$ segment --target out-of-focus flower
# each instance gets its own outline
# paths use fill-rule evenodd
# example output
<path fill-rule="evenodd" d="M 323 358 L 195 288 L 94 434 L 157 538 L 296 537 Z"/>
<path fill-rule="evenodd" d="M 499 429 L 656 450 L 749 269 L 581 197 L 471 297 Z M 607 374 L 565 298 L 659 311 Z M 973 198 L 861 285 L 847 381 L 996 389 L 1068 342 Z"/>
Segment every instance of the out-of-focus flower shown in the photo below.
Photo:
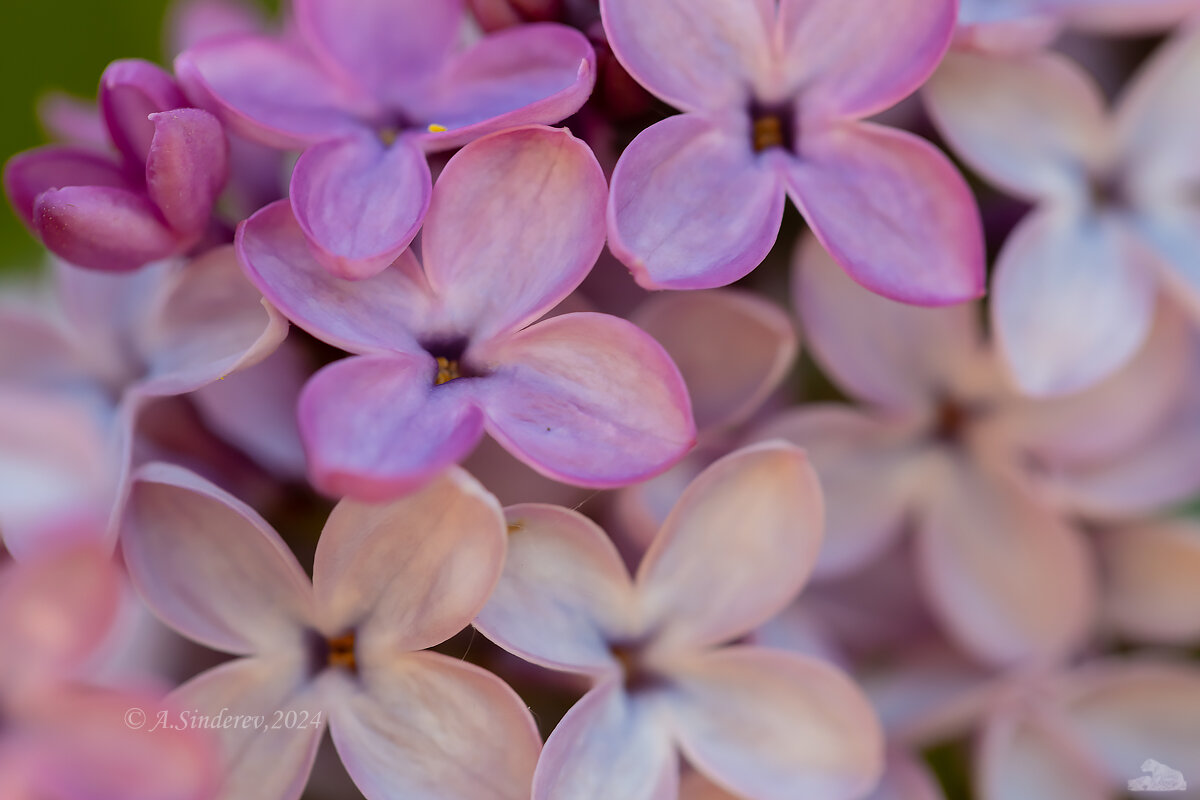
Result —
<path fill-rule="evenodd" d="M 1052 41 L 1064 25 L 1119 34 L 1134 34 L 1169 26 L 1200 10 L 1200 3 L 1196 0 L 960 0 L 957 32 L 953 44 L 956 50 L 972 50 L 995 53 L 1015 53 L 1039 49 Z"/>
<path fill-rule="evenodd" d="M 779 6 L 769 0 L 606 0 L 601 3 L 608 40 L 621 63 L 647 90 L 686 112 L 651 126 L 629 144 L 613 173 L 609 212 L 610 246 L 647 288 L 707 288 L 728 284 L 746 275 L 762 261 L 777 238 L 786 198 L 789 194 L 821 241 L 859 282 L 889 297 L 926 305 L 940 305 L 980 296 L 984 288 L 983 242 L 977 209 L 964 180 L 936 147 L 907 133 L 859 121 L 895 104 L 918 88 L 939 63 L 954 30 L 956 4 L 950 0 L 909 0 L 885 3 L 838 0 L 786 0 Z"/>
<path fill-rule="evenodd" d="M 110 155 L 85 146 L 51 144 L 10 158 L 4 169 L 4 188 L 18 215 L 54 253 L 77 266 L 108 271 L 128 271 L 167 257 L 183 254 L 199 243 L 209 228 L 213 205 L 228 176 L 228 147 L 224 131 L 215 116 L 190 106 L 172 77 L 152 63 L 137 60 L 113 62 L 102 76 L 98 101 L 108 135 L 117 153 Z"/>
<path fill-rule="evenodd" d="M 626 320 L 595 313 L 565 314 L 533 324 L 580 284 L 603 245 L 605 183 L 599 167 L 587 147 L 564 130 L 528 127 L 491 136 L 466 146 L 442 171 L 423 233 L 421 265 L 410 251 L 374 278 L 350 282 L 330 275 L 313 258 L 287 203 L 274 204 L 250 219 L 239 232 L 239 252 L 251 278 L 285 315 L 317 337 L 358 355 L 323 368 L 309 383 L 300 399 L 299 416 L 313 482 L 325 492 L 379 500 L 406 492 L 471 452 L 486 430 L 516 456 L 545 475 L 567 482 L 598 487 L 621 485 L 656 474 L 680 458 L 693 444 L 695 432 L 685 387 L 676 367 L 655 341 Z"/>
<path fill-rule="evenodd" d="M 532 718 L 521 700 L 500 679 L 473 665 L 423 649 L 442 642 L 467 625 L 483 605 L 501 573 L 506 548 L 504 516 L 496 500 L 457 467 L 403 500 L 375 507 L 344 501 L 333 510 L 317 545 L 312 583 L 278 536 L 251 508 L 192 474 L 167 464 L 143 466 L 134 482 L 122 531 L 122 544 L 132 580 L 155 613 L 188 638 L 241 657 L 193 678 L 171 696 L 180 705 L 207 715 L 224 714 L 265 719 L 265 723 L 221 730 L 225 758 L 220 798 L 295 799 L 301 795 L 327 723 L 346 770 L 368 798 L 423 796 L 467 800 L 518 800 L 526 797 L 540 744 Z"/>
<path fill-rule="evenodd" d="M 1200 33 L 1190 33 L 1167 44 L 1139 73 L 1111 117 L 1105 112 L 1102 95 L 1082 70 L 1067 59 L 1048 53 L 1008 59 L 967 53 L 950 56 L 925 89 L 924 97 L 941 131 L 967 162 L 1005 190 L 1039 204 L 1006 241 L 996 266 L 991 313 L 999 348 L 1023 391 L 1045 395 L 1080 390 L 1112 374 L 1138 351 L 1152 327 L 1157 299 L 1166 289 L 1200 315 L 1200 210 L 1191 187 L 1200 176 L 1195 142 L 1200 133 L 1200 117 L 1190 99 L 1200 68 Z"/>
<path fill-rule="evenodd" d="M 485 134 L 523 124 L 557 122 L 581 107 L 595 80 L 594 54 L 585 37 L 568 27 L 550 24 L 528 25 L 491 35 L 461 53 L 458 46 L 464 15 L 462 0 L 362 0 L 350 14 L 339 0 L 297 0 L 294 9 L 300 36 L 294 41 L 251 36 L 226 37 L 194 47 L 177 58 L 176 69 L 189 94 L 210 97 L 232 129 L 252 139 L 281 148 L 304 148 L 291 176 L 290 201 L 298 225 L 319 263 L 341 278 L 363 278 L 379 273 L 394 261 L 415 236 L 430 202 L 431 180 L 425 153 L 458 147 Z"/>
<path fill-rule="evenodd" d="M 874 785 L 882 765 L 882 741 L 877 721 L 864 697 L 839 670 L 815 659 L 760 647 L 730 644 L 781 610 L 803 586 L 819 546 L 822 518 L 819 484 L 800 450 L 777 442 L 749 448 L 718 461 L 692 483 L 664 525 L 633 580 L 604 531 L 580 514 L 563 508 L 529 504 L 507 508 L 510 554 L 498 587 L 475 622 L 480 631 L 511 652 L 544 667 L 588 675 L 595 683 L 550 735 L 534 776 L 534 800 L 672 798 L 678 792 L 680 751 L 703 773 L 745 796 L 766 800 L 811 794 L 829 798 L 859 797 Z"/>

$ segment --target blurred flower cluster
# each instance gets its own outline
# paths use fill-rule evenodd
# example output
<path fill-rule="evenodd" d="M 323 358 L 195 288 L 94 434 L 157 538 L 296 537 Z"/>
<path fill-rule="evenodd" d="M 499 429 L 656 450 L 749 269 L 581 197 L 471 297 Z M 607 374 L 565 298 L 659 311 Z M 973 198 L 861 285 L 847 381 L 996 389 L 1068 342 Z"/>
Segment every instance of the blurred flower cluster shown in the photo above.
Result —
<path fill-rule="evenodd" d="M 0 800 L 1097 800 L 1154 795 L 1200 797 L 1200 172 L 1200 0 L 290 0 L 277 20 L 238 0 L 179 0 L 167 20 L 168 64 L 120 59 L 103 71 L 95 103 L 57 95 L 39 109 L 55 142 L 12 156 L 3 168 L 6 197 L 48 254 L 36 278 L 0 287 Z"/>

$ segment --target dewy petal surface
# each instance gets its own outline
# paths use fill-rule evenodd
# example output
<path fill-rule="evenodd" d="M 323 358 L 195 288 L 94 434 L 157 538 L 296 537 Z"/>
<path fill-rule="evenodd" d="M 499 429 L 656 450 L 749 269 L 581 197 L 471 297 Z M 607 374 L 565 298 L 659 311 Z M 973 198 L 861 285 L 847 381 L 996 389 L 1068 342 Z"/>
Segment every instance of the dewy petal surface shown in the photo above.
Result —
<path fill-rule="evenodd" d="M 789 160 L 786 175 L 788 192 L 823 245 L 857 282 L 890 299 L 925 306 L 942 306 L 976 298 L 983 294 L 985 280 L 983 236 L 978 208 L 966 182 L 946 156 L 929 142 L 906 132 L 869 123 L 852 122 L 829 126 L 800 137 L 798 158 Z"/>
<path fill-rule="evenodd" d="M 547 319 L 480 352 L 491 373 L 479 383 L 480 402 L 487 417 L 487 431 L 525 463 L 554 479 L 578 485 L 598 487 L 622 486 L 655 475 L 678 461 L 694 444 L 696 433 L 686 389 L 678 370 L 659 344 L 633 324 L 617 317 L 580 311 Z"/>
<path fill-rule="evenodd" d="M 164 223 L 156 209 L 145 196 L 125 189 L 103 186 L 70 186 L 41 193 L 35 204 L 33 216 L 35 229 L 48 249 L 74 265 L 106 271 L 128 271 L 173 254 L 178 248 L 178 235 Z"/>
<path fill-rule="evenodd" d="M 172 228 L 187 237 L 197 237 L 205 231 L 212 214 L 212 208 L 228 177 L 228 146 L 225 134 L 216 117 L 200 109 L 185 108 L 153 114 L 151 118 L 154 134 L 146 160 L 146 177 L 149 196 Z"/>
<path fill-rule="evenodd" d="M 633 594 L 630 576 L 610 538 L 595 523 L 574 510 L 547 505 L 525 504 L 506 508 L 509 529 L 508 552 L 501 579 L 474 624 L 484 635 L 523 658 L 550 668 L 600 674 L 617 668 L 609 646 L 630 629 Z"/>
<path fill-rule="evenodd" d="M 530 126 L 484 138 L 465 147 L 447 165 L 440 175 L 424 228 L 422 251 L 429 283 L 438 294 L 449 323 L 481 340 L 528 325 L 566 297 L 585 277 L 598 258 L 604 243 L 604 212 L 607 190 L 602 170 L 587 145 L 563 129 Z"/>
<path fill-rule="evenodd" d="M 148 465 L 136 472 L 122 524 L 123 550 L 132 581 L 155 613 L 190 638 L 222 651 L 239 654 L 292 648 L 301 653 L 301 629 L 311 621 L 311 592 L 306 576 L 285 543 L 251 508 L 199 477 L 179 467 L 160 463 Z"/>
<path fill-rule="evenodd" d="M 644 288 L 696 289 L 723 286 L 742 278 L 762 262 L 775 242 L 781 223 L 785 197 L 781 179 L 767 163 L 756 159 L 749 142 L 748 121 L 739 117 L 727 117 L 715 123 L 698 115 L 686 114 L 665 119 L 641 132 L 625 150 L 613 173 L 608 213 L 609 246 Z"/>
<path fill-rule="evenodd" d="M 753 629 L 783 609 L 802 588 L 817 557 L 823 530 L 823 507 L 818 479 L 801 450 L 781 442 L 771 442 L 742 449 L 717 461 L 693 481 L 680 498 L 641 563 L 636 580 L 649 629 L 665 641 L 699 647 L 731 640 Z"/>
<path fill-rule="evenodd" d="M 313 584 L 322 631 L 332 638 L 353 627 L 363 661 L 391 653 L 423 649 L 440 643 L 467 626 L 483 606 L 501 573 L 506 543 L 503 513 L 496 499 L 464 471 L 454 466 L 418 491 L 386 504 L 366 504 L 344 499 L 333 510 L 320 537 L 314 563 Z"/>
<path fill-rule="evenodd" d="M 787 800 L 810 796 L 841 800 L 861 797 L 877 783 L 883 768 L 883 735 L 873 709 L 859 688 L 840 670 L 811 658 L 760 648 L 732 647 L 700 655 L 673 670 L 666 710 L 684 753 L 697 768 L 742 795 L 767 800 Z"/>

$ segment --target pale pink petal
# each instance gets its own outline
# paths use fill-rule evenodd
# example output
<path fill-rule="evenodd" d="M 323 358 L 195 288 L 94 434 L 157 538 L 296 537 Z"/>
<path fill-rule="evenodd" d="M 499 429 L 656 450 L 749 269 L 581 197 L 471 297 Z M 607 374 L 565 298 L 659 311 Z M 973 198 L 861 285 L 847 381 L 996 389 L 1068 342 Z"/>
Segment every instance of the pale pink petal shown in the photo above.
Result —
<path fill-rule="evenodd" d="M 229 151 L 225 133 L 215 116 L 198 109 L 186 108 L 153 114 L 150 119 L 154 127 L 154 134 L 146 161 L 147 193 L 169 225 L 184 236 L 197 237 L 204 233 L 212 215 L 213 207 L 229 175 Z"/>
<path fill-rule="evenodd" d="M 39 195 L 48 190 L 71 186 L 103 186 L 134 191 L 138 185 L 110 156 L 74 146 L 51 145 L 16 154 L 5 163 L 3 177 L 4 189 L 14 210 L 26 225 L 34 225 L 34 210 Z"/>
<path fill-rule="evenodd" d="M 770 0 L 747 0 L 735 3 L 716 0 L 603 0 L 600 4 L 607 40 L 621 63 L 633 77 L 658 97 L 685 111 L 721 109 L 749 101 L 755 88 L 765 88 L 772 65 L 771 31 L 775 10 Z"/>
<path fill-rule="evenodd" d="M 1026 219 L 1009 237 L 996 263 L 991 307 L 992 321 L 999 348 L 1018 385 L 1026 393 L 1043 396 L 1082 390 L 1113 374 L 1137 352 L 1150 333 L 1158 288 L 1152 258 L 1134 241 L 1120 219 L 1109 215 L 1079 216 L 1064 210 L 1048 209 Z"/>
<path fill-rule="evenodd" d="M 1023 491 L 997 476 L 984 475 L 972 467 L 959 466 L 956 473 L 943 475 L 917 530 L 917 558 L 929 602 L 956 641 L 976 657 L 990 664 L 1050 661 L 1067 655 L 1079 644 L 1094 623 L 1096 601 L 1093 568 L 1081 533 Z"/>
<path fill-rule="evenodd" d="M 881 782 L 873 793 L 867 796 L 866 800 L 944 800 L 945 796 L 937 779 L 929 767 L 912 755 L 900 750 L 893 750 L 888 753 Z"/>
<path fill-rule="evenodd" d="M 906 305 L 875 294 L 853 281 L 812 236 L 805 236 L 793 256 L 793 296 L 806 340 L 820 363 L 842 389 L 860 400 L 890 409 L 919 410 L 929 407 L 957 382 L 955 376 L 983 354 L 977 307 L 973 303 L 934 309 Z"/>
<path fill-rule="evenodd" d="M 749 273 L 766 257 L 778 234 L 786 197 L 779 177 L 766 160 L 758 160 L 747 144 L 750 135 L 745 118 L 728 118 L 717 124 L 698 115 L 687 114 L 669 118 L 646 129 L 626 148 L 613 173 L 608 212 L 609 245 L 615 255 L 632 271 L 639 284 L 646 288 L 697 289 L 728 285 Z"/>
<path fill-rule="evenodd" d="M 265 28 L 264 16 L 260 7 L 245 0 L 175 0 L 169 7 L 166 22 L 168 52 L 177 54 L 206 40 L 225 35 L 257 33 Z"/>
<path fill-rule="evenodd" d="M 1081 68 L 1060 54 L 1035 54 L 1021 57 L 955 53 L 948 57 L 922 93 L 937 127 L 955 152 L 990 181 L 1012 194 L 1029 199 L 1068 195 L 1086 187 L 1087 172 L 1103 154 L 1107 124 L 1104 100 L 1098 86 Z"/>
<path fill-rule="evenodd" d="M 843 123 L 801 136 L 798 157 L 789 160 L 785 175 L 789 193 L 822 244 L 855 280 L 877 293 L 898 301 L 927 306 L 949 305 L 982 296 L 985 278 L 982 228 L 976 203 L 965 181 L 946 156 L 929 142 L 906 132 L 867 123 Z"/>
<path fill-rule="evenodd" d="M 1134 229 L 1140 240 L 1151 248 L 1158 257 L 1157 266 L 1167 289 L 1194 318 L 1200 316 L 1200 239 L 1196 232 L 1200 227 L 1200 214 L 1192 203 L 1186 187 L 1175 188 L 1136 213 L 1132 218 Z M 1173 171 L 1172 176 L 1180 176 L 1180 171 Z"/>
<path fill-rule="evenodd" d="M 743 800 L 715 784 L 701 773 L 693 770 L 687 770 L 684 774 L 680 783 L 679 800 Z"/>
<path fill-rule="evenodd" d="M 140 59 L 122 59 L 111 63 L 105 70 L 101 78 L 98 94 L 98 105 L 112 141 L 131 167 L 139 167 L 146 162 L 156 127 L 149 117 L 155 113 L 179 108 L 189 105 L 172 76 L 157 65 Z"/>
<path fill-rule="evenodd" d="M 323 632 L 333 638 L 354 627 L 362 660 L 397 651 L 420 650 L 440 643 L 467 626 L 484 605 L 502 570 L 506 544 L 504 516 L 497 500 L 466 472 L 454 466 L 418 491 L 384 505 L 371 505 L 344 500 L 334 508 L 324 528 L 315 555 L 313 581 L 319 619 Z"/>
<path fill-rule="evenodd" d="M 420 265 L 410 251 L 401 255 L 395 264 L 370 280 L 348 281 L 334 277 L 315 260 L 287 201 L 279 201 L 263 209 L 239 227 L 236 245 L 239 258 L 247 275 L 269 301 L 294 323 L 323 341 L 350 352 L 367 353 L 414 350 L 417 346 L 413 331 L 420 329 L 428 312 L 429 296 Z"/>
<path fill-rule="evenodd" d="M 52 140 L 85 147 L 97 151 L 109 150 L 110 142 L 107 131 L 95 102 L 63 92 L 52 90 L 39 97 L 36 104 L 37 118 Z"/>
<path fill-rule="evenodd" d="M 980 800 L 1029 800 L 1033 798 L 1053 798 L 1057 800 L 1090 800 L 1110 796 L 1107 783 L 1098 768 L 1086 754 L 1079 752 L 1077 743 L 1061 720 L 1049 714 L 1035 712 L 1030 715 L 1008 713 L 997 715 L 988 722 L 982 733 L 978 747 L 978 775 L 976 779 Z"/>
<path fill-rule="evenodd" d="M 906 0 L 883 3 L 847 3 L 836 0 L 784 0 L 780 3 L 778 24 L 783 46 L 783 68 L 788 88 L 797 94 L 806 115 L 867 117 L 892 106 L 916 90 L 935 69 L 949 45 L 955 29 L 957 10 L 955 0 Z"/>
<path fill-rule="evenodd" d="M 999 14 L 995 19 L 989 18 L 989 8 L 997 8 L 991 0 L 961 0 L 959 16 L 959 24 L 952 45 L 952 51 L 979 52 L 998 55 L 1007 54 L 1016 55 L 1034 52 L 1044 49 L 1056 39 L 1063 26 L 1061 21 L 1045 16 L 1026 15 L 1019 7 L 1012 5 L 1000 7 Z"/>
<path fill-rule="evenodd" d="M 4 383 L 18 387 L 57 385 L 77 379 L 80 371 L 79 355 L 66 325 L 38 309 L 23 308 L 15 304 L 0 305 L 0 374 Z"/>
<path fill-rule="evenodd" d="M 1200 528 L 1195 521 L 1165 519 L 1124 525 L 1099 532 L 1098 548 L 1105 581 L 1103 598 L 1107 617 L 1121 634 L 1143 642 L 1186 645 L 1200 638 Z"/>
<path fill-rule="evenodd" d="M 745 448 L 717 461 L 687 487 L 637 570 L 637 586 L 642 596 L 647 625 L 666 641 L 686 641 L 689 646 L 713 644 L 733 639 L 748 632 L 780 611 L 795 597 L 807 579 L 820 547 L 823 525 L 823 507 L 818 478 L 800 449 L 777 441 Z"/>
<path fill-rule="evenodd" d="M 603 248 L 606 187 L 603 173 L 588 146 L 565 130 L 531 126 L 488 137 L 467 146 L 448 163 L 439 178 L 424 228 L 422 254 L 430 284 L 440 297 L 448 324 L 480 341 L 524 327 L 564 299 L 585 278 Z"/>
<path fill-rule="evenodd" d="M 654 717 L 649 705 L 627 695 L 614 679 L 595 687 L 571 708 L 548 738 L 534 776 L 532 800 L 645 800 L 675 800 L 678 793 L 679 769 L 677 757 L 668 733 Z"/>
<path fill-rule="evenodd" d="M 433 384 L 438 367 L 431 356 L 423 353 L 406 355 L 367 356 L 344 359 L 322 369 L 309 381 L 299 399 L 298 415 L 313 484 L 322 491 L 335 496 L 351 496 L 370 503 L 389 500 L 417 488 L 446 467 L 464 458 L 476 445 L 483 434 L 483 415 L 476 402 L 474 379 L 452 381 L 440 387 Z"/>
<path fill-rule="evenodd" d="M 796 356 L 799 344 L 792 322 L 778 306 L 753 294 L 735 290 L 663 294 L 653 296 L 638 308 L 631 320 L 661 343 L 680 370 L 689 390 L 698 429 L 704 431 L 738 424 L 750 416 L 782 381 Z"/>
<path fill-rule="evenodd" d="M 470 473 L 478 477 L 504 506 L 520 503 L 533 502 L 572 507 L 579 505 L 592 496 L 592 491 L 556 481 L 539 473 L 512 455 L 497 440 L 486 436 L 462 464 Z"/>
<path fill-rule="evenodd" d="M 129 271 L 173 254 L 181 247 L 178 234 L 165 224 L 157 210 L 145 196 L 125 189 L 103 186 L 70 186 L 49 190 L 39 195 L 33 209 L 33 227 L 47 248 L 65 260 L 77 266 L 108 271 Z"/>
<path fill-rule="evenodd" d="M 290 648 L 301 653 L 303 629 L 311 620 L 311 593 L 308 580 L 286 544 L 249 506 L 181 467 L 158 463 L 142 467 L 135 475 L 121 528 L 123 552 L 132 582 L 155 613 L 185 635 L 218 650 L 241 654 Z"/>
<path fill-rule="evenodd" d="M 360 790 L 369 798 L 403 797 L 407 800 L 439 800 L 450 797 L 477 800 L 527 800 L 541 744 L 534 721 L 523 701 L 497 677 L 472 664 L 436 653 L 406 653 L 380 663 L 362 663 L 360 676 L 363 686 L 332 703 L 330 729 L 342 762 Z"/>
<path fill-rule="evenodd" d="M 308 148 L 295 163 L 290 186 L 291 204 L 300 227 L 312 247 L 313 255 L 336 277 L 359 280 L 379 273 L 395 260 L 414 238 L 427 208 L 432 190 L 429 168 L 423 153 L 406 136 L 387 147 L 367 131 L 341 139 L 331 140 Z"/>
<path fill-rule="evenodd" d="M 602 674 L 617 668 L 610 648 L 632 633 L 633 594 L 631 577 L 612 542 L 596 524 L 576 511 L 547 505 L 529 504 L 506 508 L 509 529 L 508 554 L 499 584 L 474 623 L 485 636 L 523 658 L 548 668 Z"/>
<path fill-rule="evenodd" d="M 1185 24 L 1189 15 L 1195 16 L 1197 8 L 1195 0 L 1154 0 L 1114 2 L 1114 0 L 1075 0 L 1064 10 L 1072 12 L 1069 16 L 1071 23 L 1085 31 L 1116 36 L 1126 36 L 1156 33 L 1176 23 Z"/>
<path fill-rule="evenodd" d="M 666 703 L 674 732 L 689 763 L 738 794 L 763 800 L 787 800 L 807 796 L 844 800 L 861 797 L 877 784 L 883 768 L 883 736 L 877 717 L 862 692 L 841 670 L 807 657 L 760 648 L 731 647 L 702 655 L 674 668 Z"/>
<path fill-rule="evenodd" d="M 486 415 L 488 432 L 520 459 L 547 476 L 569 483 L 597 487 L 621 486 L 655 475 L 679 460 L 695 442 L 695 428 L 683 379 L 660 345 L 628 321 L 606 315 L 583 312 L 553 317 L 480 351 L 477 357 L 487 365 L 490 374 L 480 384 L 480 402 Z"/>

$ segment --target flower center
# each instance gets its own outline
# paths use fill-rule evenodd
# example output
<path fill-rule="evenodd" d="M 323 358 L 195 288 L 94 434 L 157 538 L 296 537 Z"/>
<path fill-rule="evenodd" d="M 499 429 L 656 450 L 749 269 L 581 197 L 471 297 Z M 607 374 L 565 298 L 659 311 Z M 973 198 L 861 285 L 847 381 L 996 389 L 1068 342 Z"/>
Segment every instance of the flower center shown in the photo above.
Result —
<path fill-rule="evenodd" d="M 477 371 L 465 357 L 469 341 L 465 336 L 422 341 L 422 346 L 434 359 L 435 365 L 431 378 L 433 386 L 440 386 L 459 379 L 477 377 L 481 377 L 484 373 Z"/>
<path fill-rule="evenodd" d="M 437 371 L 434 381 L 435 386 L 439 386 L 448 382 L 462 377 L 458 360 L 449 359 L 443 356 L 436 357 Z"/>
<path fill-rule="evenodd" d="M 942 442 L 955 443 L 960 440 L 970 416 L 968 410 L 958 403 L 951 400 L 945 400 L 940 405 L 936 415 L 933 432 L 934 438 Z"/>
<path fill-rule="evenodd" d="M 1107 173 L 1105 174 L 1092 174 L 1089 179 L 1089 191 L 1092 204 L 1099 209 L 1118 209 L 1126 207 L 1128 203 L 1120 177 L 1114 174 Z"/>
<path fill-rule="evenodd" d="M 627 644 L 615 644 L 611 646 L 611 652 L 620 667 L 624 677 L 624 685 L 627 691 L 632 692 L 651 688 L 661 682 L 661 678 L 657 673 L 647 666 L 642 657 L 642 649 L 636 642 Z"/>
<path fill-rule="evenodd" d="M 782 148 L 790 151 L 794 149 L 794 125 L 792 119 L 791 109 L 785 106 L 766 106 L 755 103 L 750 110 L 752 147 L 757 154 L 773 148 Z"/>
<path fill-rule="evenodd" d="M 357 672 L 357 664 L 355 652 L 356 639 L 355 632 L 351 631 L 340 636 L 328 639 L 326 642 L 328 650 L 327 661 L 327 666 L 331 668 L 342 668 L 352 672 Z"/>

